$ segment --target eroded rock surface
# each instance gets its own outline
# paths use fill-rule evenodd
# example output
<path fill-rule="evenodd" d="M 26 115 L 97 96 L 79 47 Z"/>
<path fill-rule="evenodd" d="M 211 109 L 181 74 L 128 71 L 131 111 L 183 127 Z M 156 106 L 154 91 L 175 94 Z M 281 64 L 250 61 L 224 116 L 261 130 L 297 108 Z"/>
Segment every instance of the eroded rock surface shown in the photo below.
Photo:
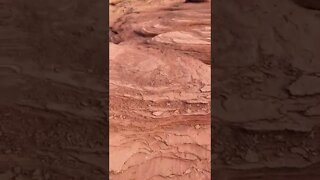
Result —
<path fill-rule="evenodd" d="M 184 3 L 184 1 L 142 1 L 120 1 L 110 3 L 110 17 L 112 36 L 122 40 L 118 42 L 110 41 L 110 138 L 110 178 L 116 180 L 137 179 L 141 180 L 148 179 L 210 179 L 211 166 L 210 149 L 211 130 L 210 125 L 210 99 L 211 95 L 210 76 L 210 3 Z"/>
<path fill-rule="evenodd" d="M 315 3 L 320 1 L 300 1 L 304 6 L 289 0 L 280 1 L 274 0 L 264 1 L 234 0 L 215 1 L 213 12 L 215 45 L 213 55 L 214 59 L 213 82 L 213 128 L 213 149 L 214 179 L 219 180 L 255 180 L 259 179 L 268 180 L 282 180 L 319 179 L 320 145 L 319 147 L 320 131 L 319 104 L 320 100 L 319 91 L 320 80 L 319 75 L 320 68 L 319 33 L 320 23 L 319 18 L 320 12 L 312 8 L 306 8 L 306 4 Z"/>
<path fill-rule="evenodd" d="M 106 28 L 107 22 L 105 10 L 108 6 L 102 1 L 70 1 L 60 0 L 56 1 L 50 0 L 45 2 L 38 0 L 22 1 L 0 1 L 0 29 L 1 33 L 0 44 L 0 170 L 0 180 L 29 180 L 33 179 L 52 180 L 78 180 L 82 179 L 93 180 L 103 180 L 107 178 L 107 155 L 108 151 L 107 132 L 107 118 L 105 114 L 107 93 L 106 78 Z"/>

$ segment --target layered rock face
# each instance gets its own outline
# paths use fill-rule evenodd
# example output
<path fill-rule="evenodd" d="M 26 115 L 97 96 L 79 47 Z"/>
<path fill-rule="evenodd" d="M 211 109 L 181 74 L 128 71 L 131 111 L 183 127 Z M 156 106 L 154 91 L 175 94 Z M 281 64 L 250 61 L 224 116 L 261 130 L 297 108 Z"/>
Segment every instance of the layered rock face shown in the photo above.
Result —
<path fill-rule="evenodd" d="M 22 1 L 0 1 L 1 46 L 0 51 L 0 170 L 0 180 L 18 179 L 69 180 L 75 179 L 102 180 L 107 178 L 107 155 L 108 149 L 107 118 L 105 114 L 107 107 L 106 99 L 107 95 L 106 77 L 107 73 L 106 68 L 107 63 L 106 42 L 107 36 L 105 32 L 107 24 L 106 11 L 107 5 L 101 1 L 83 1 L 49 0 L 45 2 L 38 0 Z"/>
<path fill-rule="evenodd" d="M 213 12 L 215 45 L 213 53 L 214 59 L 213 82 L 213 128 L 213 145 L 214 179 L 221 179 L 290 179 L 294 180 L 307 179 L 319 179 L 320 175 L 317 171 L 319 167 L 319 155 L 320 151 L 319 142 L 320 134 L 319 126 L 320 118 L 319 113 L 320 91 L 319 87 L 320 53 L 318 49 L 320 36 L 319 32 L 320 24 L 319 18 L 320 12 L 312 4 L 320 1 L 299 1 L 284 0 L 254 1 L 246 0 L 242 1 L 230 0 L 228 1 L 215 1 Z"/>
<path fill-rule="evenodd" d="M 190 4 L 183 1 L 133 1 L 122 1 L 111 4 L 110 20 L 111 24 L 110 60 L 110 160 L 110 178 L 116 180 L 137 179 L 141 180 L 148 179 L 210 179 L 210 140 L 211 136 L 210 131 L 210 97 L 211 92 L 210 83 L 210 3 Z"/>

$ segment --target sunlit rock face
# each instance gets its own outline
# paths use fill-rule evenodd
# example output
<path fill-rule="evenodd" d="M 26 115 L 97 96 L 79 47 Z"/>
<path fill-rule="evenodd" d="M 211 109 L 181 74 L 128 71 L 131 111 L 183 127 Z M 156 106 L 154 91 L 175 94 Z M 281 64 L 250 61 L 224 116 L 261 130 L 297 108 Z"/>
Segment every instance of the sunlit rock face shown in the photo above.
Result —
<path fill-rule="evenodd" d="M 210 3 L 186 3 L 182 0 L 174 1 L 170 0 L 160 1 L 129 1 L 120 1 L 112 5 L 114 16 L 111 12 L 112 24 L 111 28 L 110 57 L 109 61 L 110 67 L 110 157 L 110 177 L 115 180 L 137 179 L 141 180 L 150 179 L 164 179 L 205 180 L 210 179 L 211 148 L 210 143 L 211 134 L 210 109 L 211 100 L 210 73 L 210 42 L 211 38 L 210 29 Z"/>

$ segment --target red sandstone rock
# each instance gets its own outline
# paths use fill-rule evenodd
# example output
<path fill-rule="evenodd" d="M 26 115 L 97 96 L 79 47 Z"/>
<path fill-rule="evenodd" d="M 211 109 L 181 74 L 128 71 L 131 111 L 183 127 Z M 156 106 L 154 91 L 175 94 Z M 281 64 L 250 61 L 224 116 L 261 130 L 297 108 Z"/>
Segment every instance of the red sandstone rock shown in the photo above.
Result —
<path fill-rule="evenodd" d="M 154 178 L 181 178 L 185 180 L 210 179 L 210 124 L 210 64 L 210 8 L 209 4 L 186 4 L 181 1 L 174 6 L 175 10 L 168 11 L 168 8 L 173 8 L 173 2 L 168 0 L 161 4 L 164 8 L 142 5 L 137 5 L 138 1 L 125 4 L 119 3 L 113 7 L 115 12 L 125 6 L 141 13 L 129 13 L 125 15 L 112 16 L 112 28 L 123 41 L 118 44 L 110 43 L 110 173 L 112 179 L 125 179 L 129 177 L 140 180 Z"/>

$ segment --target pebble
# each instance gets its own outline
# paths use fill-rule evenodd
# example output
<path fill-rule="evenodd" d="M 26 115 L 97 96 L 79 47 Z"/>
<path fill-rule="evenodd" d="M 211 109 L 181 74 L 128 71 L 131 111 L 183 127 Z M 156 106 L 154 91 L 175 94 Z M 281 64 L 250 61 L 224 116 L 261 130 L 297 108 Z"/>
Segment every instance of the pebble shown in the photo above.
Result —
<path fill-rule="evenodd" d="M 206 85 L 206 86 L 203 87 L 199 90 L 202 92 L 210 92 L 211 90 L 211 86 Z"/>
<path fill-rule="evenodd" d="M 152 113 L 154 116 L 159 116 L 163 114 L 164 113 L 160 111 L 157 111 Z"/>
<path fill-rule="evenodd" d="M 190 174 L 191 173 L 191 169 L 187 169 L 184 173 L 185 174 Z"/>
<path fill-rule="evenodd" d="M 199 124 L 195 126 L 196 129 L 200 129 L 201 127 Z"/>

